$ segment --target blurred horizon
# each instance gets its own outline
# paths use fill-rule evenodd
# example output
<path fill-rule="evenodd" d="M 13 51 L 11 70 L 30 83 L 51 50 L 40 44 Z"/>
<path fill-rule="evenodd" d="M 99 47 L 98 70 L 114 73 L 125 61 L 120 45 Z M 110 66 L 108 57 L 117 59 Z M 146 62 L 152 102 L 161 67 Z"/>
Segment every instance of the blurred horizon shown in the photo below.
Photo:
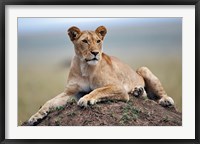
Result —
<path fill-rule="evenodd" d="M 103 48 L 104 46 L 104 52 L 108 54 L 118 56 L 120 57 L 122 48 L 125 46 L 126 51 L 122 51 L 125 55 L 138 58 L 140 54 L 145 55 L 150 55 L 153 57 L 159 53 L 159 55 L 164 54 L 171 57 L 177 57 L 181 53 L 182 23 L 182 18 L 18 18 L 18 39 L 19 62 L 21 58 L 29 60 L 30 56 L 32 59 L 39 60 L 42 56 L 43 60 L 56 55 L 63 59 L 67 57 L 71 58 L 74 55 L 73 46 L 67 35 L 67 30 L 72 26 L 76 26 L 83 30 L 95 30 L 98 26 L 103 25 L 107 28 L 108 32 L 105 38 Z M 45 51 L 48 50 L 48 53 Z"/>
<path fill-rule="evenodd" d="M 163 18 L 18 18 L 18 124 L 27 119 L 38 110 L 38 108 L 48 100 L 64 90 L 71 59 L 74 54 L 74 50 L 73 45 L 67 34 L 67 30 L 72 26 L 78 27 L 82 30 L 95 30 L 97 27 L 102 25 L 106 27 L 108 32 L 104 40 L 103 49 L 106 54 L 115 56 L 131 66 L 135 71 L 138 67 L 147 66 L 161 81 L 168 94 L 173 97 L 177 106 L 180 111 L 182 110 L 182 17 L 169 18 L 165 17 Z"/>

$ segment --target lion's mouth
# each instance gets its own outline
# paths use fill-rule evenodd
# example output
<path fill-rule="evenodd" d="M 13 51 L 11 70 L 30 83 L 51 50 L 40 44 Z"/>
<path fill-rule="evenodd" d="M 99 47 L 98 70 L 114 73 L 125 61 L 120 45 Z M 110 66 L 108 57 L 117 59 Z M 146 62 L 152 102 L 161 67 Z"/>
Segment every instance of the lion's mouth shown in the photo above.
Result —
<path fill-rule="evenodd" d="M 85 58 L 86 62 L 93 61 L 98 61 L 98 59 L 96 57 L 92 59 L 86 59 Z"/>

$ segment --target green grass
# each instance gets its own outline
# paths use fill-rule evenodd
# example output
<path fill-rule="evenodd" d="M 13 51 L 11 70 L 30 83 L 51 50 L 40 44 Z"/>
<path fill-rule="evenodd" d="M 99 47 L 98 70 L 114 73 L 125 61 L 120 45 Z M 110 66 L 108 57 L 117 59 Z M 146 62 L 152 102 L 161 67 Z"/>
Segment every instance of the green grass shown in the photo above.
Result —
<path fill-rule="evenodd" d="M 64 110 L 64 106 L 58 106 L 60 107 L 56 107 L 56 109 L 57 111 Z"/>
<path fill-rule="evenodd" d="M 134 106 L 130 105 L 127 103 L 127 106 L 122 109 L 122 116 L 119 123 L 122 125 L 125 125 L 129 122 L 133 120 L 136 120 L 139 116 L 140 110 L 136 109 Z"/>
<path fill-rule="evenodd" d="M 73 111 L 69 113 L 68 112 L 67 116 L 75 116 L 77 114 Z"/>
<path fill-rule="evenodd" d="M 163 119 L 164 122 L 168 122 L 169 120 L 168 116 L 165 116 Z"/>

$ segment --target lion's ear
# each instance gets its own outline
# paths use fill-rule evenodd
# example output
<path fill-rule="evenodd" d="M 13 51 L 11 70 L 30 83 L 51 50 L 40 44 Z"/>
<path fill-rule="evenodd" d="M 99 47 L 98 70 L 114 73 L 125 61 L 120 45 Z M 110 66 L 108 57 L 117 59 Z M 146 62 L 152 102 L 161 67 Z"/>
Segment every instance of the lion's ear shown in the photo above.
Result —
<path fill-rule="evenodd" d="M 71 40 L 71 41 L 75 41 L 73 40 L 78 39 L 81 34 L 81 30 L 77 27 L 74 26 L 68 29 L 68 34 Z"/>
<path fill-rule="evenodd" d="M 107 32 L 107 29 L 103 26 L 99 26 L 95 31 L 99 37 L 103 40 Z"/>

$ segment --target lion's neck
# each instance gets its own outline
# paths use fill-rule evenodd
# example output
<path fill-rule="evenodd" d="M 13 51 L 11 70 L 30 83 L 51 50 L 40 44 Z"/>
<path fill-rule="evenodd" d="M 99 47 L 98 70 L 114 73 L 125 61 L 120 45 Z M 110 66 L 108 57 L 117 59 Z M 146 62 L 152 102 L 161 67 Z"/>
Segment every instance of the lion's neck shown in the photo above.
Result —
<path fill-rule="evenodd" d="M 89 76 L 89 69 L 88 71 L 89 67 L 88 64 L 86 62 L 82 62 L 82 65 L 81 63 L 80 68 L 82 76 L 86 77 Z"/>
<path fill-rule="evenodd" d="M 79 60 L 80 71 L 82 76 L 87 77 L 93 73 L 97 68 L 98 70 L 98 68 L 100 64 L 99 64 L 101 61 L 95 65 L 90 65 L 84 61 Z"/>

